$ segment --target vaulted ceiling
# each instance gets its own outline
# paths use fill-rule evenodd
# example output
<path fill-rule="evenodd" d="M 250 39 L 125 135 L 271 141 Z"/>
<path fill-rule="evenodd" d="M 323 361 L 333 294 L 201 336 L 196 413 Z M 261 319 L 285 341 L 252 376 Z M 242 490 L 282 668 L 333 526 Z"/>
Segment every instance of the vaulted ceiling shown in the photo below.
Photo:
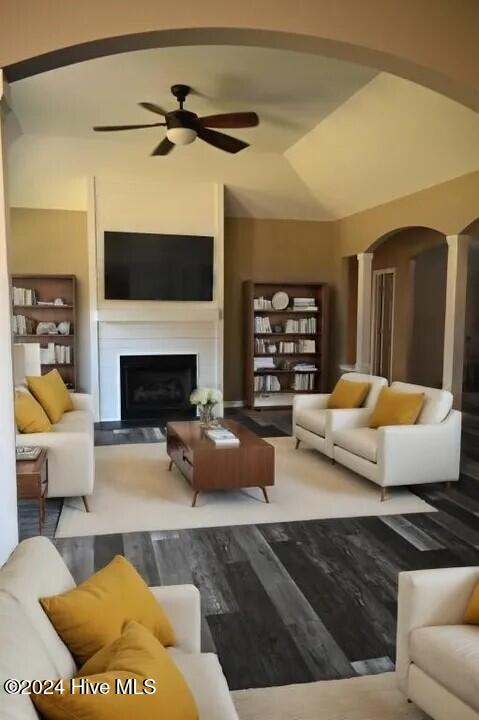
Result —
<path fill-rule="evenodd" d="M 436 93 L 390 75 L 327 58 L 280 50 L 245 47 L 210 46 L 165 48 L 106 57 L 49 72 L 12 84 L 12 112 L 8 121 L 11 143 L 9 154 L 10 197 L 12 205 L 82 209 L 86 206 L 86 175 L 134 176 L 161 181 L 214 181 L 226 184 L 227 215 L 325 220 L 343 217 L 479 168 L 479 115 Z M 100 136 L 92 131 L 92 125 L 155 122 L 155 117 L 137 105 L 139 101 L 151 101 L 171 109 L 177 105 L 168 88 L 175 82 L 188 83 L 194 90 L 186 105 L 200 115 L 239 110 L 254 110 L 260 115 L 260 127 L 233 132 L 252 146 L 233 157 L 197 141 L 163 158 L 148 155 L 164 134 L 162 127 Z"/>

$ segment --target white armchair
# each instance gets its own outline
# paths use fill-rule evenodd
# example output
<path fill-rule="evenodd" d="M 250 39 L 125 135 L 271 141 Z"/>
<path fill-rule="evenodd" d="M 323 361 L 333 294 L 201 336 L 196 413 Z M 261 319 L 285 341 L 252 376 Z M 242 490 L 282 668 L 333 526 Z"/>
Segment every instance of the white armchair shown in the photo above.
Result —
<path fill-rule="evenodd" d="M 452 394 L 447 391 L 398 382 L 393 382 L 391 388 L 403 392 L 424 392 L 425 402 L 417 423 L 409 426 L 389 426 L 372 429 L 368 427 L 371 410 L 355 411 L 339 411 L 345 413 L 343 421 L 339 415 L 331 428 L 334 460 L 381 486 L 381 498 L 385 499 L 388 486 L 458 481 L 459 477 L 461 434 L 461 413 L 452 409 Z"/>
<path fill-rule="evenodd" d="M 350 417 L 352 422 L 357 422 L 351 418 L 358 418 L 359 423 L 363 417 L 365 409 L 374 407 L 381 389 L 387 385 L 387 380 L 381 377 L 356 373 L 346 373 L 341 378 L 353 382 L 368 382 L 371 386 L 362 408 L 347 410 L 328 410 L 327 406 L 330 394 L 314 394 L 296 395 L 293 404 L 293 434 L 296 439 L 296 448 L 303 441 L 333 459 L 333 444 L 332 433 L 338 423 L 338 427 Z"/>
<path fill-rule="evenodd" d="M 479 567 L 428 570 L 400 573 L 399 580 L 396 673 L 399 687 L 406 696 L 435 720 L 479 720 L 479 626 L 463 625 L 463 619 L 466 605 L 479 578 Z"/>

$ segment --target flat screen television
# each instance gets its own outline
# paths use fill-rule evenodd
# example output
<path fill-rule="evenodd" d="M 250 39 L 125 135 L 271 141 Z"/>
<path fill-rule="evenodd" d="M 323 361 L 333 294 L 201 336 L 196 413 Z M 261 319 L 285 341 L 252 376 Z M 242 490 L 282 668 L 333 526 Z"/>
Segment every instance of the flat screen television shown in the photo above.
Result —
<path fill-rule="evenodd" d="M 213 267 L 214 241 L 212 236 L 194 236 L 105 231 L 104 239 L 105 298 L 116 300 L 210 301 L 213 297 Z"/>

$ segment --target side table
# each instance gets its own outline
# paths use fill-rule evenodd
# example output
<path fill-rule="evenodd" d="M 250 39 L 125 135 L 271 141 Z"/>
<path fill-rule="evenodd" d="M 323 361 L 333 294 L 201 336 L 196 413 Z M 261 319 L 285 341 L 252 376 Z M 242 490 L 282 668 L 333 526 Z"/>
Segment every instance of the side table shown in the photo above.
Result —
<path fill-rule="evenodd" d="M 45 517 L 45 496 L 47 491 L 48 479 L 48 464 L 47 449 L 43 447 L 38 457 L 34 460 L 16 460 L 17 496 L 18 499 L 38 499 L 38 514 L 39 534 L 42 534 L 43 525 Z"/>

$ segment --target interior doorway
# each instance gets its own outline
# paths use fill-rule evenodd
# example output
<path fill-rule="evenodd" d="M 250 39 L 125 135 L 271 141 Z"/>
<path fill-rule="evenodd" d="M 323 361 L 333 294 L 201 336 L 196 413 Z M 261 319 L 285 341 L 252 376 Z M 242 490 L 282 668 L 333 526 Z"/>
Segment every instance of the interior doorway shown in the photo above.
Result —
<path fill-rule="evenodd" d="M 373 301 L 372 324 L 372 368 L 373 374 L 385 377 L 390 381 L 392 377 L 393 340 L 394 324 L 395 278 L 395 269 L 389 269 L 374 270 L 373 277 Z"/>

